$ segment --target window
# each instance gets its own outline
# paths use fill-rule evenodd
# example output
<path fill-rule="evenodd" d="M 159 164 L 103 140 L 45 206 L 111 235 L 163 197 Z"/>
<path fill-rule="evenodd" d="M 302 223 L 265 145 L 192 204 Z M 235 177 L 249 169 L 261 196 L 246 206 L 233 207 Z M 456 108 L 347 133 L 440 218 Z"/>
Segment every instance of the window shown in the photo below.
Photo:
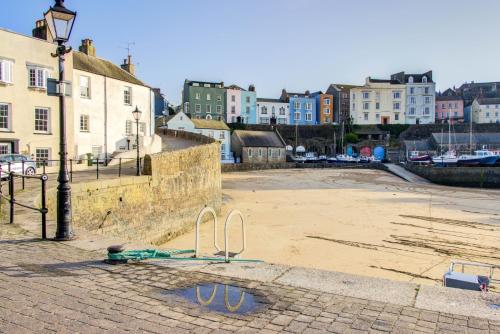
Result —
<path fill-rule="evenodd" d="M 312 109 L 312 103 L 310 102 L 306 103 L 305 104 L 305 110 L 311 111 Z"/>
<path fill-rule="evenodd" d="M 125 132 L 127 136 L 132 135 L 132 122 L 131 120 L 127 120 L 126 123 L 126 127 Z"/>
<path fill-rule="evenodd" d="M 489 118 L 490 117 L 490 113 L 488 112 L 486 112 L 486 117 Z"/>
<path fill-rule="evenodd" d="M 411 75 L 408 79 L 409 84 L 410 83 L 413 83 L 414 81 L 413 75 L 412 77 Z"/>
<path fill-rule="evenodd" d="M 425 107 L 424 110 L 424 115 L 430 115 L 430 108 L 429 107 Z"/>
<path fill-rule="evenodd" d="M 123 100 L 125 105 L 132 105 L 132 88 L 127 86 L 125 86 L 124 89 L 124 94 L 123 96 L 124 100 Z"/>
<path fill-rule="evenodd" d="M 259 147 L 258 152 L 259 157 L 262 157 L 263 155 L 263 151 L 261 147 L 260 149 Z"/>
<path fill-rule="evenodd" d="M 250 107 L 248 106 L 246 106 L 246 113 L 249 114 L 250 112 Z"/>
<path fill-rule="evenodd" d="M 410 116 L 411 115 L 415 115 L 415 107 L 411 107 L 409 111 Z"/>
<path fill-rule="evenodd" d="M 38 67 L 29 67 L 29 87 L 35 88 L 46 89 L 47 86 L 48 70 L 44 68 Z"/>
<path fill-rule="evenodd" d="M 217 96 L 217 102 L 221 102 L 222 100 L 221 96 L 219 96 L 221 95 Z"/>
<path fill-rule="evenodd" d="M 224 131 L 220 131 L 219 138 L 220 139 L 225 139 L 225 135 Z"/>
<path fill-rule="evenodd" d="M 246 98 L 246 103 L 250 103 L 251 101 L 250 102 L 250 98 L 248 95 Z"/>
<path fill-rule="evenodd" d="M 206 100 L 209 101 L 211 100 L 211 94 L 207 93 L 209 94 L 206 94 Z"/>
<path fill-rule="evenodd" d="M 10 106 L 11 105 L 2 103 L 1 105 L 0 103 L 0 130 L 10 130 Z"/>
<path fill-rule="evenodd" d="M 426 76 L 423 76 L 422 81 L 423 83 L 427 83 L 428 80 Z"/>
<path fill-rule="evenodd" d="M 305 114 L 305 120 L 308 121 L 312 121 L 312 113 L 308 112 Z"/>
<path fill-rule="evenodd" d="M 363 105 L 363 110 L 369 110 L 370 108 L 370 103 L 368 102 L 364 102 Z"/>
<path fill-rule="evenodd" d="M 353 103 L 352 106 L 352 110 L 355 111 L 356 110 L 355 106 L 356 107 L 355 103 Z"/>
<path fill-rule="evenodd" d="M 300 121 L 301 119 L 301 113 L 299 112 L 295 112 L 294 115 L 294 120 L 296 121 Z"/>
<path fill-rule="evenodd" d="M 356 94 L 354 93 L 352 93 L 352 99 L 355 99 L 356 98 Z M 345 97 L 344 96 L 344 98 L 345 98 Z"/>
<path fill-rule="evenodd" d="M 200 113 L 201 111 L 201 105 L 199 104 L 195 104 L 195 111 L 196 113 Z"/>
<path fill-rule="evenodd" d="M 221 105 L 217 105 L 216 108 L 216 112 L 220 114 L 222 113 L 222 106 Z"/>
<path fill-rule="evenodd" d="M 236 98 L 236 96 L 234 95 L 231 96 L 231 101 L 234 102 L 235 102 Z"/>
<path fill-rule="evenodd" d="M 201 96 L 200 97 L 200 93 L 196 93 L 195 95 L 195 99 L 200 100 Z"/>
<path fill-rule="evenodd" d="M 235 106 L 231 106 L 231 113 L 234 114 L 235 114 Z"/>
<path fill-rule="evenodd" d="M 376 114 L 376 120 L 379 120 L 380 118 L 380 114 Z"/>
<path fill-rule="evenodd" d="M 324 114 L 330 114 L 330 109 L 328 108 L 324 108 Z"/>
<path fill-rule="evenodd" d="M 376 102 L 376 110 L 379 110 L 380 108 L 380 103 L 378 102 Z"/>
<path fill-rule="evenodd" d="M 280 115 L 285 115 L 285 108 L 284 107 L 280 107 L 279 112 Z"/>
<path fill-rule="evenodd" d="M 458 103 L 455 103 L 454 106 L 455 109 L 459 108 L 458 107 Z M 498 108 L 498 105 L 497 106 Z"/>
<path fill-rule="evenodd" d="M 209 104 L 207 105 L 206 106 L 206 113 L 211 113 L 211 105 Z"/>
<path fill-rule="evenodd" d="M 425 104 L 430 104 L 431 102 L 431 97 L 427 96 L 425 98 Z"/>
<path fill-rule="evenodd" d="M 43 164 L 39 163 L 38 162 L 39 161 L 46 161 L 50 160 L 50 149 L 48 148 L 36 148 L 35 151 L 35 158 L 37 162 L 37 168 L 38 167 L 39 167 Z"/>
<path fill-rule="evenodd" d="M 300 101 L 295 101 L 294 104 L 294 108 L 296 109 L 300 109 L 301 105 Z"/>
<path fill-rule="evenodd" d="M 208 133 L 208 137 L 213 138 L 214 138 L 214 131 L 213 130 L 209 130 Z"/>
<path fill-rule="evenodd" d="M 90 77 L 86 76 L 80 76 L 80 96 L 84 98 L 90 98 Z"/>
<path fill-rule="evenodd" d="M 393 110 L 400 110 L 400 103 L 398 102 L 394 102 L 393 105 Z"/>
<path fill-rule="evenodd" d="M 443 102 L 441 106 L 442 109 L 446 109 L 446 106 Z"/>
<path fill-rule="evenodd" d="M 363 92 L 363 99 L 369 99 L 370 95 L 370 93 L 368 92 Z"/>
<path fill-rule="evenodd" d="M 9 60 L 1 59 L 0 60 L 0 82 L 7 83 L 13 83 L 13 62 Z"/>
<path fill-rule="evenodd" d="M 261 114 L 267 114 L 267 107 L 263 106 L 262 108 L 261 106 Z"/>
<path fill-rule="evenodd" d="M 402 98 L 399 96 L 401 95 L 399 91 L 395 91 L 394 93 L 393 91 L 393 97 L 394 99 L 398 99 Z"/>
<path fill-rule="evenodd" d="M 47 108 L 36 108 L 35 111 L 35 132 L 41 132 L 48 133 L 49 131 L 49 109 Z"/>
<path fill-rule="evenodd" d="M 260 124 L 270 124 L 270 122 L 269 117 L 260 117 Z"/>
<path fill-rule="evenodd" d="M 252 157 L 252 153 L 253 153 L 251 148 L 248 148 L 248 157 L 251 158 Z"/>
<path fill-rule="evenodd" d="M 410 97 L 410 104 L 416 104 L 416 98 L 414 97 Z"/>
<path fill-rule="evenodd" d="M 424 90 L 424 94 L 429 94 L 429 87 L 425 87 Z"/>
<path fill-rule="evenodd" d="M 415 91 L 414 87 L 411 87 L 410 90 L 410 94 L 414 94 L 415 92 Z"/>
<path fill-rule="evenodd" d="M 0 154 L 7 154 L 11 153 L 11 149 L 10 151 L 11 145 L 8 143 L 0 143 Z"/>
<path fill-rule="evenodd" d="M 89 115 L 80 115 L 80 131 L 83 132 L 89 132 Z"/>
<path fill-rule="evenodd" d="M 454 117 L 458 117 L 458 112 L 455 111 L 454 113 Z M 496 113 L 496 116 L 498 116 L 498 113 Z"/>
<path fill-rule="evenodd" d="M 368 121 L 369 114 L 368 113 L 364 113 L 364 120 L 367 121 Z"/>
<path fill-rule="evenodd" d="M 331 101 L 330 102 L 330 98 L 325 98 L 324 101 L 323 100 L 325 106 L 329 106 Z"/>
<path fill-rule="evenodd" d="M 397 121 L 399 121 L 399 113 L 395 113 L 394 115 L 394 119 Z"/>

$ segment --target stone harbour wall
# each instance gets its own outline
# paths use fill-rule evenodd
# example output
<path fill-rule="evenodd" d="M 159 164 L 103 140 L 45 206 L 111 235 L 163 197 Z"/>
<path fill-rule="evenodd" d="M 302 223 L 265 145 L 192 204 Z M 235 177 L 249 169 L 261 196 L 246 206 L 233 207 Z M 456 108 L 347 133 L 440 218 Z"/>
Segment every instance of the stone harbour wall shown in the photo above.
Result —
<path fill-rule="evenodd" d="M 500 188 L 500 167 L 449 167 L 445 168 L 421 165 L 408 164 L 404 167 L 411 172 L 420 176 L 434 183 L 443 185 L 452 186 L 483 188 Z"/>
<path fill-rule="evenodd" d="M 144 171 L 147 175 L 136 177 L 128 177 L 77 184 L 72 185 L 73 222 L 76 227 L 133 241 L 139 241 L 159 245 L 193 228 L 199 211 L 205 206 L 210 206 L 219 212 L 222 201 L 220 153 L 220 146 L 217 142 L 173 152 L 163 152 L 145 157 Z M 49 196 L 49 212 L 56 213 L 55 190 L 53 196 Z"/>

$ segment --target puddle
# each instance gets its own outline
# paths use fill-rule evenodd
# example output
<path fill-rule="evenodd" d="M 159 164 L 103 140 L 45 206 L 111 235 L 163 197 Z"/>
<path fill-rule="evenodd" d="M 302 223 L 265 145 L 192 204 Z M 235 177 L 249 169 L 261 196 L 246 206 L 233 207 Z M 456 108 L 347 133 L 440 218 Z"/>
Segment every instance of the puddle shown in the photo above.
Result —
<path fill-rule="evenodd" d="M 246 314 L 256 312 L 265 305 L 258 300 L 261 298 L 242 288 L 234 286 L 221 284 L 211 284 L 202 284 L 192 287 L 165 292 L 162 294 L 167 295 L 171 295 L 182 298 L 192 304 L 198 305 L 211 311 L 229 314 Z"/>

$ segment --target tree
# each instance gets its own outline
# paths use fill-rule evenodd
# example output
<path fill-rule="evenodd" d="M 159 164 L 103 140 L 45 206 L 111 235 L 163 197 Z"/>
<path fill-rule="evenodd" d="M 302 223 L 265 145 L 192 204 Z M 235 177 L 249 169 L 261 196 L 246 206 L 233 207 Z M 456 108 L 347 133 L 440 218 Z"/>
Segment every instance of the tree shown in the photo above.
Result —
<path fill-rule="evenodd" d="M 358 142 L 359 140 L 358 134 L 350 132 L 352 133 L 347 133 L 345 136 L 345 141 L 348 143 L 352 143 L 354 144 Z"/>

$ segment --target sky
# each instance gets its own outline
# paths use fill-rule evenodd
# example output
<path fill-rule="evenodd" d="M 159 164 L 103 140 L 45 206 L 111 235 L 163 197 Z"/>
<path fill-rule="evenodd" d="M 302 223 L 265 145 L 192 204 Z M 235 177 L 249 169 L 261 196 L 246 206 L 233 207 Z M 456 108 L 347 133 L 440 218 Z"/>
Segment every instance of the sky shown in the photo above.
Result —
<path fill-rule="evenodd" d="M 326 90 L 330 83 L 363 84 L 366 77 L 387 78 L 395 72 L 419 73 L 432 70 L 438 90 L 460 85 L 466 81 L 500 81 L 500 44 L 498 38 L 500 30 L 500 1 L 494 0 L 199 0 L 65 0 L 66 7 L 79 12 L 70 43 L 76 49 L 83 38 L 93 38 L 98 56 L 120 64 L 127 55 L 126 46 L 131 42 L 131 53 L 137 66 L 136 75 L 150 86 L 159 87 L 171 103 L 180 104 L 183 80 L 222 81 L 227 85 L 236 84 L 244 88 L 254 83 L 259 97 L 278 98 L 283 88 L 295 92 Z M 36 19 L 41 18 L 53 1 L 49 0 L 1 0 L 0 27 L 30 35 Z"/>

